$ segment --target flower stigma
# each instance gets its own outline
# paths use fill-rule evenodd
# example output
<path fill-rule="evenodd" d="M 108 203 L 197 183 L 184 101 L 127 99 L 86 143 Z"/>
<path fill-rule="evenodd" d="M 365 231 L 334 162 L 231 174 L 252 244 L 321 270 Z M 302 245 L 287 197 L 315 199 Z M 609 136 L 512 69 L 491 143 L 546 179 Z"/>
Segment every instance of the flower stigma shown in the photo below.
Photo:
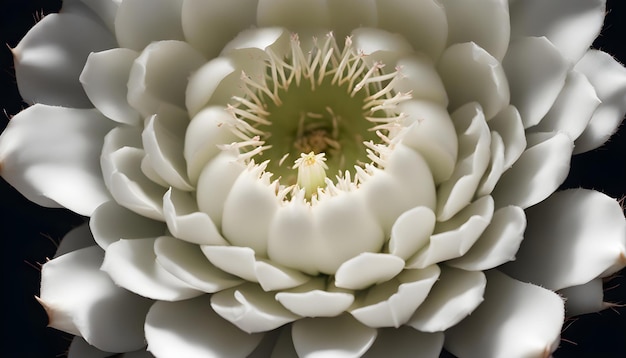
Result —
<path fill-rule="evenodd" d="M 351 37 L 347 37 L 341 50 L 331 32 L 322 41 L 314 37 L 309 51 L 305 50 L 296 34 L 291 35 L 287 55 L 279 56 L 270 48 L 265 50 L 264 70 L 255 76 L 242 71 L 241 80 L 244 96 L 232 96 L 232 103 L 227 106 L 233 120 L 228 126 L 240 142 L 235 144 L 240 153 L 239 158 L 246 163 L 264 162 L 264 170 L 273 176 L 279 198 L 290 201 L 300 190 L 304 190 L 306 200 L 313 202 L 324 194 L 333 195 L 339 192 L 357 188 L 375 168 L 383 169 L 388 147 L 402 132 L 406 115 L 397 111 L 398 104 L 411 98 L 411 93 L 396 92 L 394 88 L 402 76 L 399 68 L 386 72 L 383 62 L 374 61 L 353 46 Z M 327 179 L 326 170 L 334 175 L 335 180 Z"/>

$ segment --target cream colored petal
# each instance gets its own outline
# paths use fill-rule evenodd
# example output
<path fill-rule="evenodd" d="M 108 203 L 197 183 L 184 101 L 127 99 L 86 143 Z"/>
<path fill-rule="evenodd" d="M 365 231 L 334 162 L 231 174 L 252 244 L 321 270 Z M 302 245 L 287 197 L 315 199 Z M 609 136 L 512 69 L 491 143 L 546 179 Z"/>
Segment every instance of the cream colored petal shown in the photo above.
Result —
<path fill-rule="evenodd" d="M 88 97 L 95 107 L 103 114 L 109 118 L 117 122 L 133 125 L 139 124 L 139 114 L 127 103 L 127 82 L 132 64 L 139 54 L 132 50 L 121 48 L 108 50 L 99 52 L 92 52 L 89 56 L 80 76 L 79 79 Z"/>
<path fill-rule="evenodd" d="M 304 0 L 296 2 L 288 0 L 259 0 L 257 11 L 257 25 L 261 27 L 281 26 L 297 33 L 303 30 L 326 29 L 330 29 L 330 19 L 329 6 L 325 0 Z"/>
<path fill-rule="evenodd" d="M 114 201 L 109 201 L 99 206 L 93 213 L 89 222 L 89 226 L 98 245 L 102 248 L 106 250 L 109 245 L 121 239 L 136 239 L 157 237 L 165 234 L 167 227 L 162 223 L 137 214 L 119 205 Z"/>
<path fill-rule="evenodd" d="M 392 254 L 376 253 L 369 253 L 365 252 L 358 255 L 344 262 L 337 270 L 335 274 L 335 285 L 340 288 L 355 290 L 361 290 L 374 285 L 383 283 L 390 280 L 401 272 L 404 267 L 404 260 Z"/>
<path fill-rule="evenodd" d="M 236 326 L 244 332 L 253 333 L 269 331 L 296 320 L 300 317 L 289 311 L 274 299 L 274 293 L 263 291 L 259 285 L 255 284 L 245 284 L 240 286 L 221 291 L 211 296 L 211 306 L 215 312 L 223 318 Z"/>
<path fill-rule="evenodd" d="M 334 317 L 339 315 L 350 307 L 355 298 L 353 294 L 346 290 L 338 290 L 332 286 L 327 289 L 326 284 L 322 278 L 315 278 L 302 285 L 286 291 L 278 292 L 274 298 L 290 311 L 300 316 L 307 317 Z"/>
<path fill-rule="evenodd" d="M 503 270 L 512 277 L 555 290 L 577 285 L 582 285 L 599 276 L 603 277 L 611 274 L 626 266 L 626 222 L 622 209 L 617 201 L 596 191 L 581 189 L 572 189 L 556 193 L 538 205 L 527 210 L 528 225 L 523 242 L 517 254 L 517 260 L 507 264 Z"/>
<path fill-rule="evenodd" d="M 385 65 L 385 71 L 393 71 L 398 60 L 403 57 L 409 55 L 413 52 L 411 46 L 401 34 L 389 32 L 376 28 L 355 28 L 350 35 L 353 47 L 357 52 L 361 52 L 367 56 L 363 59 L 371 65 L 378 61 Z"/>
<path fill-rule="evenodd" d="M 509 5 L 507 0 L 482 0 L 469 2 L 465 1 L 442 0 L 447 15 L 449 32 L 447 41 L 448 45 L 469 42 L 474 42 L 479 46 L 487 51 L 494 57 L 499 60 L 503 58 L 508 48 L 510 35 Z"/>
<path fill-rule="evenodd" d="M 144 346 L 143 333 L 143 323 L 152 301 L 135 295 L 115 285 L 108 275 L 99 269 L 104 253 L 98 246 L 91 246 L 56 258 L 43 265 L 42 272 L 41 302 L 49 317 L 49 326 L 83 337 L 91 344 L 103 350 L 113 352 L 122 352 L 136 350 Z"/>
<path fill-rule="evenodd" d="M 565 288 L 558 291 L 559 295 L 564 296 L 566 315 L 570 317 L 590 313 L 598 312 L 611 306 L 603 301 L 604 293 L 603 280 L 599 278 L 598 279 L 594 279 L 584 284 Z"/>
<path fill-rule="evenodd" d="M 40 205 L 56 207 L 60 205 L 87 217 L 102 203 L 111 199 L 103 181 L 101 169 L 98 162 L 105 134 L 112 128 L 113 123 L 96 111 L 92 110 L 57 107 L 37 104 L 19 113 L 13 117 L 0 137 L 0 172 L 3 178 L 30 200 Z"/>
<path fill-rule="evenodd" d="M 70 252 L 80 250 L 80 249 L 92 246 L 96 243 L 90 231 L 89 225 L 85 223 L 75 228 L 74 228 L 64 235 L 55 252 L 54 257 L 55 258 Z"/>
<path fill-rule="evenodd" d="M 373 345 L 363 356 L 363 358 L 376 358 L 383 357 L 406 358 L 435 358 L 439 357 L 443 347 L 444 337 L 443 333 L 426 333 L 415 330 L 407 326 L 403 326 L 398 328 L 384 328 L 378 329 L 378 335 Z"/>
<path fill-rule="evenodd" d="M 499 61 L 485 50 L 473 42 L 468 42 L 453 45 L 447 48 L 442 55 L 437 65 L 438 70 L 447 91 L 450 101 L 449 110 L 453 111 L 467 103 L 476 101 L 480 103 L 487 121 L 492 118 L 509 104 L 510 97 L 509 84 L 503 68 Z"/>
<path fill-rule="evenodd" d="M 181 10 L 183 0 L 123 0 L 120 4 L 115 19 L 115 33 L 120 47 L 124 47 L 139 51 L 155 41 L 168 40 L 184 40 L 181 21 Z M 150 8 L 150 12 L 145 10 Z"/>
<path fill-rule="evenodd" d="M 504 155 L 504 161 L 503 165 L 505 169 L 508 169 L 515 163 L 526 148 L 526 135 L 520 114 L 514 106 L 508 106 L 499 113 L 487 123 L 491 131 L 496 131 L 503 141 L 505 146 Z"/>
<path fill-rule="evenodd" d="M 378 11 L 375 0 L 342 0 L 340 1 L 332 1 L 326 2 L 329 8 L 330 20 L 330 27 L 337 39 L 342 39 L 349 35 L 353 29 L 361 27 L 377 27 L 378 21 Z"/>
<path fill-rule="evenodd" d="M 154 249 L 155 237 L 145 239 L 135 239 L 129 240 L 123 239 L 111 244 L 107 249 L 101 269 L 108 274 L 116 284 L 141 296 L 163 301 L 177 301 L 199 296 L 202 292 L 182 281 L 161 267 L 156 261 L 156 256 Z"/>
<path fill-rule="evenodd" d="M 81 0 L 81 2 L 91 9 L 105 24 L 110 32 L 113 33 L 115 32 L 115 18 L 119 5 L 123 0 Z M 65 4 L 63 8 L 65 9 Z"/>
<path fill-rule="evenodd" d="M 189 77 L 185 94 L 185 105 L 189 113 L 192 118 L 198 114 L 203 108 L 212 104 L 222 106 L 230 102 L 232 96 L 241 95 L 239 86 L 241 85 L 241 74 L 232 58 L 225 57 L 218 57 L 207 62 L 203 65 Z"/>
<path fill-rule="evenodd" d="M 63 14 L 50 14 L 37 23 L 24 37 L 12 52 L 14 56 L 15 70 L 18 88 L 21 96 L 29 103 L 37 103 L 50 105 L 83 108 L 91 108 L 92 104 L 87 97 L 78 79 L 87 58 L 91 52 L 96 52 L 116 47 L 115 40 L 102 24 L 89 17 L 71 13 Z"/>
<path fill-rule="evenodd" d="M 524 237 L 524 232 L 526 228 L 526 217 L 524 212 L 520 207 L 514 206 L 507 206 L 496 210 L 490 223 L 474 245 L 470 249 L 466 254 L 461 257 L 448 261 L 448 265 L 466 270 L 479 271 L 490 269 L 515 259 L 515 256 Z"/>
<path fill-rule="evenodd" d="M 491 131 L 490 154 L 490 159 L 489 164 L 482 178 L 476 191 L 476 196 L 480 197 L 491 194 L 502 174 L 505 170 L 504 164 L 505 156 L 504 158 L 505 145 L 500 135 L 496 131 Z"/>
<path fill-rule="evenodd" d="M 363 325 L 357 321 L 348 314 L 344 314 L 340 316 L 329 318 L 307 318 L 296 321 L 292 326 L 292 334 L 293 344 L 299 357 L 318 358 L 325 358 L 329 357 L 342 358 L 354 358 L 361 357 L 373 344 L 377 336 L 377 330 Z"/>
<path fill-rule="evenodd" d="M 247 334 L 221 318 L 212 310 L 209 295 L 204 295 L 194 299 L 175 302 L 168 302 L 160 301 L 154 304 L 148 313 L 145 326 L 146 338 L 149 351 L 159 358 L 208 358 L 235 357 L 245 357 L 252 352 L 263 338 L 263 334 Z"/>
<path fill-rule="evenodd" d="M 439 1 L 433 0 L 377 0 L 379 16 L 379 27 L 390 32 L 403 34 L 417 52 L 422 52 L 437 60 L 445 47 L 448 34 L 448 24 L 445 11 Z"/>
<path fill-rule="evenodd" d="M 476 272 L 468 271 L 447 267 L 442 264 L 440 277 L 431 290 L 425 300 L 418 308 L 407 324 L 417 330 L 424 332 L 436 332 L 443 331 L 455 325 L 475 310 L 483 300 L 483 296 L 487 282 L 484 274 L 480 271 Z"/>
<path fill-rule="evenodd" d="M 485 294 L 485 301 L 470 315 L 458 324 L 446 331 L 444 346 L 448 351 L 458 356 L 470 358 L 501 357 L 546 357 L 558 347 L 561 329 L 564 318 L 564 308 L 562 299 L 553 292 L 534 285 L 519 282 L 497 271 L 493 270 L 486 273 L 487 277 L 487 286 Z"/>
<path fill-rule="evenodd" d="M 440 275 L 440 269 L 436 264 L 423 269 L 413 270 L 406 270 L 393 279 L 369 289 L 362 298 L 357 300 L 350 312 L 357 320 L 369 327 L 393 327 L 397 328 L 406 323 L 411 317 L 430 292 L 431 288 Z"/>
<path fill-rule="evenodd" d="M 406 211 L 398 217 L 397 221 L 393 225 L 390 238 L 388 245 L 390 253 L 401 258 L 401 259 L 406 260 L 414 254 L 422 247 L 427 244 L 436 224 L 436 217 L 431 209 L 420 206 Z"/>
<path fill-rule="evenodd" d="M 238 285 L 244 281 L 222 271 L 210 263 L 203 254 L 199 246 L 185 242 L 169 236 L 161 236 L 156 241 L 154 247 L 157 263 L 171 274 L 190 285 L 205 292 L 212 293 Z"/>
<path fill-rule="evenodd" d="M 418 53 L 412 53 L 412 54 L 400 57 L 396 63 L 396 67 L 399 71 L 401 75 L 393 87 L 396 92 L 411 93 L 412 97 L 420 101 L 431 101 L 441 105 L 445 109 L 448 105 L 448 95 L 441 78 L 434 65 L 434 62 L 428 56 Z"/>
<path fill-rule="evenodd" d="M 203 245 L 228 245 L 215 224 L 207 214 L 199 211 L 194 197 L 189 193 L 170 188 L 163 197 L 163 207 L 165 220 L 168 228 L 174 237 L 192 243 Z"/>
<path fill-rule="evenodd" d="M 562 56 L 558 49 L 545 37 L 525 37 L 512 41 L 508 51 L 502 63 L 509 83 L 511 95 L 511 104 L 515 106 L 521 115 L 525 129 L 537 125 L 548 112 L 553 105 L 564 85 L 570 65 Z"/>
<path fill-rule="evenodd" d="M 507 205 L 514 205 L 526 208 L 543 200 L 556 190 L 565 179 L 569 171 L 573 144 L 567 133 L 561 132 L 552 133 L 542 133 L 526 136 L 529 141 L 539 138 L 543 140 L 537 144 L 531 142 L 526 150 L 512 168 L 505 172 L 492 193 L 498 208 Z"/>

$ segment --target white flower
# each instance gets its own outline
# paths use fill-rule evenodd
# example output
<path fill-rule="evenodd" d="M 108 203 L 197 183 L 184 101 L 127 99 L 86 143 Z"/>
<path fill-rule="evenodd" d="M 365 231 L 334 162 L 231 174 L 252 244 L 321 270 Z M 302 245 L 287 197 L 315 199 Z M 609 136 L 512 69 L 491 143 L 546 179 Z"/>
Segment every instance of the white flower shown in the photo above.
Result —
<path fill-rule="evenodd" d="M 411 356 L 437 357 L 443 346 L 458 357 L 497 357 L 546 356 L 558 347 L 563 317 L 603 309 L 601 280 L 626 266 L 626 222 L 618 202 L 595 191 L 579 189 L 553 193 L 567 176 L 571 155 L 600 147 L 616 129 L 626 111 L 626 70 L 608 54 L 588 48 L 601 29 L 605 8 L 604 0 L 495 0 L 336 1 L 242 0 L 223 2 L 196 0 L 67 0 L 61 14 L 47 16 L 31 30 L 14 50 L 18 86 L 25 99 L 36 104 L 15 116 L 0 139 L 1 175 L 31 200 L 45 206 L 62 206 L 90 217 L 89 228 L 83 226 L 63 240 L 58 256 L 43 266 L 41 300 L 49 315 L 51 326 L 76 335 L 100 350 L 148 355 L 144 349 L 158 357 L 304 356 L 308 357 Z M 92 355 L 95 349 L 76 339 L 69 356 Z"/>

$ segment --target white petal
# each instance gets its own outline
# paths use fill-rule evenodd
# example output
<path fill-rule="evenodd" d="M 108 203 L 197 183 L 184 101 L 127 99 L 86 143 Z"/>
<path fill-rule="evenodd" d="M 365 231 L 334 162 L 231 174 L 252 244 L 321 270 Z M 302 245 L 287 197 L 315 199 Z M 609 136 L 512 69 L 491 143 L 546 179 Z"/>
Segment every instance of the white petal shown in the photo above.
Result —
<path fill-rule="evenodd" d="M 168 301 L 182 300 L 201 295 L 202 293 L 174 276 L 157 264 L 154 248 L 155 238 L 127 240 L 123 239 L 111 244 L 107 249 L 101 269 L 107 273 L 116 284 L 139 295 L 157 300 Z"/>
<path fill-rule="evenodd" d="M 603 302 L 604 295 L 603 280 L 598 278 L 581 285 L 569 287 L 558 291 L 559 295 L 563 296 L 565 303 L 565 308 L 567 316 L 570 317 L 600 311 L 609 307 L 609 305 Z"/>
<path fill-rule="evenodd" d="M 481 272 L 466 271 L 447 267 L 444 265 L 441 270 L 441 274 L 438 281 L 433 287 L 425 300 L 418 308 L 415 313 L 406 324 L 422 332 L 434 332 L 443 331 L 455 325 L 476 309 L 483 300 L 483 295 L 487 282 L 485 275 Z"/>
<path fill-rule="evenodd" d="M 453 354 L 468 358 L 503 357 L 545 357 L 555 350 L 559 343 L 560 333 L 564 318 L 563 300 L 555 293 L 534 285 L 522 283 L 508 277 L 496 271 L 488 271 L 487 276 L 487 288 L 485 294 L 485 300 L 473 313 L 458 324 L 446 331 L 444 347 Z"/>
<path fill-rule="evenodd" d="M 355 290 L 361 290 L 373 285 L 385 282 L 393 278 L 403 270 L 404 266 L 404 260 L 396 256 L 390 254 L 376 253 L 362 253 L 346 261 L 338 268 L 335 277 L 335 284 L 337 287 Z"/>
<path fill-rule="evenodd" d="M 88 223 L 85 223 L 73 229 L 66 234 L 61 240 L 57 248 L 54 256 L 55 258 L 70 252 L 80 250 L 80 249 L 92 246 L 96 243 L 90 231 Z"/>
<path fill-rule="evenodd" d="M 184 140 L 184 158 L 187 164 L 187 173 L 191 182 L 196 184 L 204 166 L 214 157 L 221 152 L 217 145 L 229 144 L 238 140 L 226 124 L 231 120 L 232 115 L 227 112 L 225 107 L 219 106 L 212 106 L 202 110 L 194 116 L 188 126 Z"/>
<path fill-rule="evenodd" d="M 556 193 L 541 203 L 527 211 L 528 225 L 523 242 L 517 255 L 517 260 L 506 265 L 505 272 L 515 278 L 540 285 L 554 290 L 583 284 L 599 276 L 603 277 L 626 266 L 626 221 L 619 203 L 610 197 L 595 191 L 580 189 L 573 189 Z"/>
<path fill-rule="evenodd" d="M 90 219 L 89 225 L 95 239 L 99 246 L 106 250 L 109 245 L 121 239 L 127 239 L 150 238 L 160 236 L 165 234 L 167 228 L 162 222 L 156 221 L 137 214 L 125 208 L 120 206 L 114 201 L 109 201 L 99 206 L 93 213 Z"/>
<path fill-rule="evenodd" d="M 286 291 L 278 292 L 274 298 L 290 311 L 300 316 L 307 317 L 335 317 L 347 310 L 354 301 L 354 295 L 348 292 L 338 291 L 330 291 L 330 289 L 336 289 L 332 286 L 326 289 L 324 280 L 320 279 L 313 279 L 301 286 Z"/>
<path fill-rule="evenodd" d="M 299 320 L 292 325 L 292 337 L 294 346 L 299 357 L 316 358 L 325 358 L 329 357 L 338 358 L 355 358 L 360 357 L 372 346 L 377 335 L 377 330 L 363 325 L 347 314 L 330 318 L 307 318 Z"/>
<path fill-rule="evenodd" d="M 496 132 L 491 130 L 490 153 L 490 157 L 489 164 L 486 171 L 481 179 L 475 195 L 479 197 L 491 194 L 501 176 L 505 169 L 504 164 L 505 159 L 504 154 L 505 147 L 502 137 Z"/>
<path fill-rule="evenodd" d="M 113 33 L 115 30 L 115 24 L 114 26 L 115 18 L 119 5 L 123 0 L 82 0 L 80 1 L 90 8 L 105 24 L 109 30 Z M 64 2 L 63 10 L 66 10 L 65 4 Z"/>
<path fill-rule="evenodd" d="M 395 92 L 411 93 L 412 97 L 421 101 L 431 101 L 441 105 L 445 109 L 448 105 L 448 95 L 441 78 L 434 65 L 433 61 L 428 56 L 418 53 L 412 53 L 412 54 L 400 57 L 396 63 L 396 67 L 400 72 L 401 76 L 393 86 Z"/>
<path fill-rule="evenodd" d="M 148 350 L 160 358 L 208 358 L 235 357 L 245 357 L 254 350 L 263 337 L 263 334 L 246 334 L 218 316 L 211 308 L 209 295 L 204 295 L 194 299 L 176 302 L 156 302 L 148 313 L 145 326 L 146 338 L 148 345 Z"/>
<path fill-rule="evenodd" d="M 101 24 L 88 17 L 67 13 L 65 14 L 50 14 L 36 24 L 12 51 L 15 59 L 15 70 L 19 92 L 26 102 L 72 107 L 85 108 L 92 107 L 78 79 L 89 53 L 116 47 L 114 38 Z"/>
<path fill-rule="evenodd" d="M 430 0 L 377 0 L 379 16 L 379 27 L 390 32 L 403 34 L 411 44 L 415 51 L 425 53 L 435 60 L 439 57 L 445 46 L 448 33 L 448 24 L 444 8 L 438 1 Z"/>
<path fill-rule="evenodd" d="M 133 125 L 139 124 L 139 114 L 127 103 L 127 83 L 132 65 L 139 54 L 132 50 L 120 48 L 91 53 L 87 59 L 85 66 L 82 71 L 79 79 L 87 95 L 96 108 L 103 114 L 109 118 L 117 122 Z"/>
<path fill-rule="evenodd" d="M 115 33 L 120 47 L 124 47 L 140 51 L 151 43 L 160 40 L 184 40 L 181 21 L 181 16 L 182 0 L 124 0 L 120 4 L 115 21 Z M 152 9 L 147 12 L 146 9 Z"/>
<path fill-rule="evenodd" d="M 218 57 L 207 62 L 198 69 L 189 77 L 186 89 L 184 93 L 185 97 L 185 105 L 189 113 L 192 117 L 197 115 L 205 106 L 211 104 L 223 106 L 231 100 L 232 96 L 239 95 L 241 91 L 240 87 L 241 83 L 241 73 L 232 59 L 227 57 Z"/>
<path fill-rule="evenodd" d="M 573 141 L 582 134 L 592 117 L 592 115 L 601 102 L 591 84 L 585 76 L 579 72 L 575 71 L 569 71 L 564 87 L 559 96 L 550 110 L 537 126 L 528 129 L 533 132 L 539 132 L 562 131 L 568 134 Z"/>
<path fill-rule="evenodd" d="M 569 67 L 569 63 L 564 59 L 557 48 L 546 38 L 525 37 L 511 42 L 509 49 L 502 63 L 510 86 L 511 96 L 511 103 L 519 110 L 525 128 L 536 125 L 550 109 L 563 88 Z"/>
<path fill-rule="evenodd" d="M 274 299 L 273 293 L 263 291 L 259 285 L 253 284 L 245 284 L 234 288 L 224 290 L 214 294 L 211 297 L 211 306 L 215 312 L 245 332 L 252 333 L 269 331 L 288 323 L 296 320 L 300 317 L 289 311 Z"/>
<path fill-rule="evenodd" d="M 105 134 L 112 128 L 112 123 L 98 112 L 93 110 L 74 109 L 37 104 L 19 113 L 13 117 L 0 137 L 0 171 L 3 178 L 30 200 L 41 205 L 55 207 L 60 205 L 88 217 L 96 207 L 110 198 L 102 179 L 102 174 L 98 161 Z"/>
<path fill-rule="evenodd" d="M 185 38 L 192 46 L 209 58 L 217 56 L 222 48 L 243 29 L 245 29 L 255 24 L 256 18 L 257 4 L 258 0 L 241 0 L 224 2 L 216 0 L 183 0 L 182 11 L 182 26 Z"/>
<path fill-rule="evenodd" d="M 273 358 L 298 358 L 298 355 L 295 349 L 292 338 L 291 331 L 291 325 L 288 325 L 280 329 L 278 338 L 275 344 L 270 357 Z M 258 358 L 266 358 L 266 354 L 262 356 Z M 258 357 L 249 357 L 252 358 L 256 358 Z"/>
<path fill-rule="evenodd" d="M 438 223 L 435 229 L 435 233 L 430 238 L 429 245 L 423 248 L 415 255 L 406 261 L 406 267 L 415 268 L 423 268 L 438 262 L 463 256 L 472 246 L 478 239 L 488 225 L 493 215 L 494 205 L 492 197 L 486 196 L 473 202 L 448 221 Z"/>
<path fill-rule="evenodd" d="M 243 281 L 222 271 L 210 263 L 198 245 L 191 244 L 168 236 L 162 236 L 157 239 L 155 243 L 154 248 L 157 263 L 167 271 L 181 280 L 196 288 L 205 292 L 211 293 L 235 286 Z"/>
<path fill-rule="evenodd" d="M 173 236 L 191 243 L 207 245 L 227 245 L 228 243 L 222 236 L 215 224 L 207 214 L 199 211 L 197 204 L 191 194 L 170 188 L 163 197 L 163 207 L 165 220 L 169 229 Z"/>
<path fill-rule="evenodd" d="M 269 228 L 275 213 L 279 208 L 279 201 L 275 193 L 275 189 L 268 181 L 261 178 L 261 168 L 257 167 L 242 172 L 233 185 L 224 203 L 222 222 L 222 233 L 232 245 L 252 248 L 258 256 L 267 256 L 267 244 L 269 232 Z"/>
<path fill-rule="evenodd" d="M 113 352 L 121 352 L 135 350 L 143 347 L 143 321 L 152 301 L 135 295 L 115 285 L 106 273 L 99 270 L 103 255 L 103 250 L 95 245 L 59 257 L 47 262 L 42 269 L 41 301 L 48 314 L 50 326 L 84 337 L 89 343 L 103 350 Z"/>
<path fill-rule="evenodd" d="M 555 0 L 547 2 L 543 0 L 531 0 L 529 1 L 513 1 L 511 5 L 511 24 L 512 36 L 516 37 L 525 36 L 546 36 L 559 50 L 565 57 L 574 62 L 581 58 L 591 45 L 593 41 L 599 34 L 602 27 L 605 14 L 606 0 Z"/>
<path fill-rule="evenodd" d="M 257 25 L 261 27 L 281 26 L 289 29 L 297 33 L 306 30 L 318 29 L 322 28 L 326 29 L 330 28 L 330 18 L 329 9 L 326 1 L 318 0 L 306 0 L 295 2 L 288 0 L 259 0 L 257 12 Z"/>
<path fill-rule="evenodd" d="M 190 191 L 193 189 L 187 177 L 187 170 L 183 154 L 184 138 L 185 132 L 187 128 L 188 120 L 184 112 L 172 111 L 159 111 L 159 113 L 152 116 L 148 119 L 142 134 L 143 143 L 148 161 L 155 172 L 170 186 L 181 190 Z"/>
<path fill-rule="evenodd" d="M 448 22 L 449 31 L 447 41 L 449 45 L 458 43 L 473 42 L 490 53 L 494 57 L 499 60 L 503 58 L 508 48 L 510 33 L 510 23 L 509 16 L 508 1 L 504 0 L 483 0 L 467 2 L 463 1 L 443 0 L 442 2 L 446 11 Z"/>
<path fill-rule="evenodd" d="M 67 356 L 69 358 L 106 358 L 110 356 L 112 352 L 107 352 L 100 350 L 86 342 L 82 337 L 78 336 L 74 336 L 70 345 L 68 349 Z"/>
<path fill-rule="evenodd" d="M 436 264 L 423 269 L 406 270 L 392 280 L 370 288 L 361 299 L 357 301 L 355 307 L 349 311 L 358 321 L 370 327 L 393 327 L 397 328 L 408 321 L 430 292 L 431 288 L 440 275 L 440 269 Z"/>
<path fill-rule="evenodd" d="M 443 347 L 444 337 L 443 333 L 426 333 L 418 331 L 406 326 L 402 326 L 397 329 L 393 328 L 383 328 L 378 330 L 378 335 L 375 342 L 362 358 L 378 358 L 383 357 L 406 358 L 435 358 L 439 357 Z"/>
<path fill-rule="evenodd" d="M 404 126 L 409 128 L 403 138 L 403 143 L 419 152 L 429 165 L 435 183 L 438 184 L 450 178 L 456 165 L 458 149 L 458 139 L 454 125 L 446 108 L 440 105 L 431 103 L 427 101 L 409 100 L 398 105 L 398 111 L 408 116 Z"/>
<path fill-rule="evenodd" d="M 128 102 L 145 117 L 157 113 L 163 102 L 176 106 L 181 109 L 185 109 L 185 93 L 189 76 L 207 61 L 203 56 L 188 44 L 184 42 L 171 40 L 152 43 L 146 47 L 135 61 L 131 68 L 128 81 Z"/>
<path fill-rule="evenodd" d="M 610 55 L 600 51 L 590 50 L 585 55 L 574 68 L 586 75 L 592 85 L 593 85 L 598 97 L 602 102 L 599 106 L 591 119 L 589 124 L 581 136 L 576 142 L 576 148 L 575 153 L 580 153 L 597 148 L 605 142 L 614 133 L 624 117 L 626 110 L 626 69 Z"/>
<path fill-rule="evenodd" d="M 466 206 L 473 198 L 482 177 L 489 163 L 490 155 L 490 142 L 491 138 L 489 128 L 486 123 L 484 115 L 479 105 L 475 101 L 460 108 L 451 115 L 455 124 L 459 143 L 459 154 L 457 163 L 450 179 L 439 186 L 437 192 L 437 221 L 443 221 L 448 220 Z"/>
<path fill-rule="evenodd" d="M 509 106 L 504 109 L 488 122 L 490 130 L 495 131 L 499 134 L 503 141 L 505 146 L 503 167 L 507 169 L 511 167 L 515 163 L 526 148 L 526 136 L 520 114 L 514 106 Z"/>
<path fill-rule="evenodd" d="M 257 259 L 253 250 L 247 247 L 227 246 L 214 246 L 202 245 L 202 250 L 211 263 L 224 271 L 240 277 L 248 281 L 258 282 L 264 290 L 268 291 L 284 289 L 295 287 L 304 283 L 311 278 L 298 271 L 283 267 L 269 260 L 263 259 Z"/>
<path fill-rule="evenodd" d="M 448 261 L 448 265 L 466 270 L 479 271 L 490 269 L 515 259 L 515 256 L 524 237 L 524 233 L 526 226 L 526 217 L 524 212 L 520 207 L 514 206 L 506 206 L 495 211 L 492 220 L 477 241 L 466 254 L 461 257 Z"/>
<path fill-rule="evenodd" d="M 508 81 L 500 62 L 485 50 L 472 42 L 451 45 L 443 53 L 437 65 L 440 74 L 447 91 L 450 101 L 449 109 L 453 111 L 469 102 L 478 101 L 482 107 L 487 120 L 493 117 L 509 104 L 510 96 Z"/>
<path fill-rule="evenodd" d="M 330 20 L 330 27 L 337 39 L 344 39 L 354 29 L 360 27 L 376 27 L 378 23 L 378 11 L 375 0 L 344 0 L 342 1 L 333 1 L 327 2 L 329 8 Z"/>
<path fill-rule="evenodd" d="M 358 27 L 351 32 L 352 46 L 357 52 L 361 52 L 367 56 L 363 59 L 371 65 L 378 61 L 382 62 L 386 66 L 388 71 L 394 69 L 393 65 L 401 58 L 412 54 L 412 50 L 411 46 L 407 41 L 405 37 L 397 33 L 392 33 L 376 28 L 364 28 Z"/>
<path fill-rule="evenodd" d="M 569 171 L 573 145 L 572 141 L 566 133 L 562 132 L 549 133 L 549 138 L 535 145 L 530 145 L 511 169 L 505 172 L 494 190 L 492 194 L 496 201 L 496 206 L 514 205 L 526 208 L 540 202 L 554 192 L 565 179 Z M 536 136 L 528 136 L 529 140 Z"/>
<path fill-rule="evenodd" d="M 419 249 L 428 243 L 430 237 L 435 227 L 436 218 L 432 210 L 421 206 L 406 211 L 398 217 L 392 228 L 390 239 L 388 244 L 390 253 L 399 257 L 405 260 L 412 256 Z"/>

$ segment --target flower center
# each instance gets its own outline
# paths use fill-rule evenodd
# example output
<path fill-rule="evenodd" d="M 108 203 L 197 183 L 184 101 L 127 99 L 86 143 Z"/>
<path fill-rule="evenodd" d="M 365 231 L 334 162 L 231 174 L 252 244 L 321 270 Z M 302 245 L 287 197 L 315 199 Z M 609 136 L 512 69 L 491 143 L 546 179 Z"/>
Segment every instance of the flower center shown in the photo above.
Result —
<path fill-rule="evenodd" d="M 275 175 L 278 194 L 284 199 L 295 197 L 298 191 L 304 191 L 305 198 L 320 197 L 322 193 L 329 193 L 356 188 L 369 172 L 368 166 L 385 167 L 380 154 L 400 131 L 404 115 L 396 111 L 397 104 L 411 98 L 410 93 L 394 92 L 394 85 L 401 76 L 398 69 L 385 73 L 383 63 L 369 61 L 367 56 L 353 47 L 351 37 L 346 39 L 343 49 L 340 49 L 331 33 L 322 41 L 313 38 L 313 48 L 305 53 L 296 34 L 291 36 L 290 55 L 281 58 L 268 49 L 263 78 L 253 78 L 242 72 L 241 78 L 245 95 L 241 97 L 234 97 L 228 108 L 234 121 L 230 127 L 235 135 L 243 140 L 237 144 L 244 162 L 263 161 L 264 170 Z M 335 175 L 335 180 L 326 180 L 326 170 Z"/>

